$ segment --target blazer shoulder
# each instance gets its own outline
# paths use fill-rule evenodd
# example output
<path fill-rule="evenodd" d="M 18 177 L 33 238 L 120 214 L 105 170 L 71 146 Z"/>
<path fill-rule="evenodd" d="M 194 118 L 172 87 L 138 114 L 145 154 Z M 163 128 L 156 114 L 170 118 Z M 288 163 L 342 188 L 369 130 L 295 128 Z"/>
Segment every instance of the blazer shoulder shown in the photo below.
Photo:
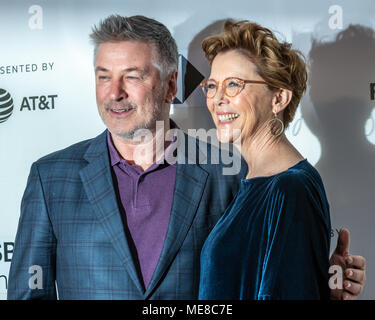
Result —
<path fill-rule="evenodd" d="M 96 137 L 78 142 L 63 149 L 56 151 L 44 156 L 36 161 L 35 163 L 38 167 L 43 166 L 54 163 L 65 162 L 79 162 L 84 161 L 85 155 L 89 149 L 101 149 L 106 150 L 103 148 L 106 144 L 106 132 L 104 132 Z"/>
<path fill-rule="evenodd" d="M 46 155 L 42 157 L 35 162 L 38 164 L 42 164 L 55 161 L 64 160 L 77 160 L 82 159 L 90 143 L 93 139 L 86 139 L 88 140 L 81 141 L 65 148 L 51 153 Z"/>

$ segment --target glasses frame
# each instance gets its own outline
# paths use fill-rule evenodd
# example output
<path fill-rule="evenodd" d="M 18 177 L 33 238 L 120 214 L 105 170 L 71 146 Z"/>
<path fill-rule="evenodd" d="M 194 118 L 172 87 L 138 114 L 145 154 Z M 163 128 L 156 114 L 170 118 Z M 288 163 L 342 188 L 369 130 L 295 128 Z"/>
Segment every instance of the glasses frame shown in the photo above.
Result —
<path fill-rule="evenodd" d="M 204 94 L 205 95 L 207 99 L 211 99 L 215 97 L 217 92 L 220 85 L 222 85 L 224 92 L 225 95 L 232 98 L 236 96 L 241 93 L 244 88 L 246 84 L 251 84 L 249 83 L 256 84 L 268 84 L 267 82 L 258 80 L 247 80 L 235 77 L 229 77 L 227 78 L 226 78 L 222 81 L 217 81 L 213 79 L 207 79 L 203 81 L 200 85 Z M 226 86 L 224 86 L 224 83 L 229 79 L 234 79 L 240 82 L 241 84 L 239 91 L 234 95 L 231 95 L 233 96 L 227 94 Z M 212 97 L 208 97 L 205 91 L 205 86 L 208 81 L 214 81 L 216 85 L 216 89 L 215 93 Z"/>

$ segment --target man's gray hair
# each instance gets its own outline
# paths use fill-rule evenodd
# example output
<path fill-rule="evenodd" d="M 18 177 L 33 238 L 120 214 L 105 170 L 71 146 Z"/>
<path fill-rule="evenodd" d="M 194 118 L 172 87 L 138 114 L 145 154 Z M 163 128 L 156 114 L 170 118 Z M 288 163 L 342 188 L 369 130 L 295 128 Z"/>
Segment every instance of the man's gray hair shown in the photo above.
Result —
<path fill-rule="evenodd" d="M 109 42 L 132 41 L 140 41 L 148 43 L 155 47 L 159 57 L 157 57 L 162 79 L 165 79 L 167 75 L 177 69 L 178 63 L 178 51 L 176 43 L 166 26 L 156 20 L 140 15 L 128 17 L 124 17 L 119 15 L 112 15 L 101 21 L 100 20 L 99 26 L 94 26 L 90 35 L 91 40 L 94 44 L 94 63 L 95 61 L 98 48 L 100 44 Z"/>

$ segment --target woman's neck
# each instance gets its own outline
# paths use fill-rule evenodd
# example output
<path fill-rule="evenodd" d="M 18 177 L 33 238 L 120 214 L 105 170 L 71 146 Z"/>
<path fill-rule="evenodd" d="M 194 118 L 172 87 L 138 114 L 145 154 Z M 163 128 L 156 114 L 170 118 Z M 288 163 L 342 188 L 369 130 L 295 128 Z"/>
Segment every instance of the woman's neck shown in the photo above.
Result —
<path fill-rule="evenodd" d="M 276 138 L 269 133 L 267 134 L 257 134 L 252 137 L 246 137 L 242 139 L 241 153 L 248 166 L 248 171 L 246 179 L 262 176 L 270 176 L 286 170 L 305 158 L 301 155 L 298 151 L 288 140 L 284 134 Z"/>

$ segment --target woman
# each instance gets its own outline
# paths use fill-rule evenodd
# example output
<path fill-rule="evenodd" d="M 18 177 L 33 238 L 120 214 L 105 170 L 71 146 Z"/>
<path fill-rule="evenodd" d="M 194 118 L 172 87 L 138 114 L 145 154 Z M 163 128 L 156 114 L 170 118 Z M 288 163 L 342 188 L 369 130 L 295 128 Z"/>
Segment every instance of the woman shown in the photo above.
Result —
<path fill-rule="evenodd" d="M 330 232 L 330 222 L 329 207 L 320 175 L 286 138 L 284 130 L 292 120 L 302 95 L 305 91 L 307 78 L 306 66 L 301 54 L 286 43 L 279 42 L 271 31 L 257 24 L 246 21 L 235 22 L 227 20 L 222 34 L 206 38 L 202 45 L 204 52 L 211 65 L 210 78 L 201 84 L 206 95 L 208 108 L 217 127 L 219 141 L 240 142 L 242 155 L 249 168 L 246 179 L 242 180 L 238 193 L 208 237 L 202 250 L 199 299 L 329 299 L 328 279 Z"/>

